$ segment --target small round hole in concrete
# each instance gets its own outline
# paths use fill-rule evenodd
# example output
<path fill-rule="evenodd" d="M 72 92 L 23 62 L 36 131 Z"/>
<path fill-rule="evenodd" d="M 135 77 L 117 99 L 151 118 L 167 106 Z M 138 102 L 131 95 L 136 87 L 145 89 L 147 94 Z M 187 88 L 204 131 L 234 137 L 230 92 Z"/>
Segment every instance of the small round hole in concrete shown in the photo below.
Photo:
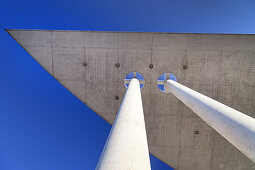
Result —
<path fill-rule="evenodd" d="M 199 131 L 195 130 L 197 131 L 193 132 L 197 135 L 199 134 Z"/>
<path fill-rule="evenodd" d="M 142 89 L 143 88 L 145 84 L 145 80 L 142 74 L 138 72 L 130 72 L 130 74 L 129 72 L 125 78 L 124 83 L 124 84 L 127 88 L 128 87 L 131 80 L 134 78 L 138 79 L 140 83 L 140 88 Z"/>
<path fill-rule="evenodd" d="M 157 81 L 157 84 L 158 88 L 161 92 L 168 93 L 170 92 L 167 92 L 165 87 L 165 83 L 168 79 L 173 80 L 177 82 L 178 81 L 176 77 L 173 73 L 162 73 L 164 74 L 160 75 Z"/>
<path fill-rule="evenodd" d="M 115 96 L 115 100 L 119 100 L 119 96 Z"/>
<path fill-rule="evenodd" d="M 151 70 L 153 68 L 153 64 L 150 64 L 149 67 Z"/>
<path fill-rule="evenodd" d="M 115 66 L 117 67 L 115 68 L 117 68 L 121 67 L 120 66 L 119 62 L 118 64 L 117 62 Z"/>
<path fill-rule="evenodd" d="M 183 69 L 187 69 L 188 68 L 186 64 L 184 66 L 183 64 Z"/>
<path fill-rule="evenodd" d="M 85 67 L 88 65 L 86 64 L 88 63 L 84 62 L 83 65 Z"/>

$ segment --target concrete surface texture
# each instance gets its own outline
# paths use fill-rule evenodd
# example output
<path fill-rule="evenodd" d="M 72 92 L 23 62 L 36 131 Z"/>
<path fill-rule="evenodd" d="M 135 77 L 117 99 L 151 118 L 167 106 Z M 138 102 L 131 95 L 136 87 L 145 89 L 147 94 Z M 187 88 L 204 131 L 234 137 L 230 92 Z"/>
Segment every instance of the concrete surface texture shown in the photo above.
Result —
<path fill-rule="evenodd" d="M 169 80 L 165 81 L 166 91 L 170 92 L 174 95 L 187 106 L 202 119 L 211 127 L 215 130 L 242 152 L 245 155 L 249 158 L 255 163 L 255 119 L 238 111 L 227 106 L 212 99 L 184 86 L 173 80 L 167 79 Z"/>
<path fill-rule="evenodd" d="M 46 70 L 75 95 L 109 123 L 113 123 L 113 121 L 125 92 L 124 79 L 127 73 L 134 71 L 140 72 L 145 77 L 145 85 L 142 91 L 142 95 L 149 148 L 151 153 L 175 169 L 184 170 L 250 170 L 255 169 L 255 164 L 251 161 L 226 140 L 217 133 L 173 95 L 160 92 L 157 87 L 157 80 L 160 75 L 167 72 L 174 74 L 180 83 L 188 87 L 250 116 L 255 118 L 255 35 L 200 34 L 148 33 L 104 32 L 78 31 L 23 30 L 7 30 L 16 41 L 43 66 Z M 120 67 L 116 67 L 116 63 L 120 63 Z M 153 68 L 148 67 L 153 63 Z"/>
<path fill-rule="evenodd" d="M 135 78 L 131 80 L 120 107 L 115 119 L 111 130 L 97 166 L 96 170 L 151 170 L 150 162 L 146 132 L 142 101 L 141 95 L 140 84 L 138 80 Z"/>

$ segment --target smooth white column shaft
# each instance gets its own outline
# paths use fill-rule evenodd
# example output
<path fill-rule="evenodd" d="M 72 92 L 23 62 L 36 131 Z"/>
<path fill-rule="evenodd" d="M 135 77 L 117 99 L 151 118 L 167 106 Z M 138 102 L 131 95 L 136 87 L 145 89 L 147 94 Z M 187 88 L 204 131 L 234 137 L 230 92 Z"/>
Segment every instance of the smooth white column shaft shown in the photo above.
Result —
<path fill-rule="evenodd" d="M 203 95 L 172 80 L 167 80 L 165 83 L 165 87 L 167 92 L 171 92 L 173 94 L 194 112 L 201 118 L 210 126 L 213 128 L 237 148 L 245 155 L 249 158 L 255 163 L 255 119 L 249 116 L 231 108 L 204 95 Z"/>
<path fill-rule="evenodd" d="M 137 79 L 133 78 L 130 82 L 129 86 L 123 99 L 116 117 L 102 153 L 96 169 L 99 170 L 151 170 L 150 163 L 149 154 L 147 140 L 143 110 L 141 94 L 140 85 Z"/>

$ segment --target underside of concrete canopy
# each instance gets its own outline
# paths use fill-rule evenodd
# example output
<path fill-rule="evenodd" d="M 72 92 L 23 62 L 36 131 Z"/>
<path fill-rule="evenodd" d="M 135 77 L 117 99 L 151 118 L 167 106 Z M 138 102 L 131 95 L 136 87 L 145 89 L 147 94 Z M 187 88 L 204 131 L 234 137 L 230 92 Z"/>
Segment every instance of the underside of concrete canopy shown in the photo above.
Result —
<path fill-rule="evenodd" d="M 124 85 L 124 80 L 127 74 L 134 71 L 141 73 L 145 79 L 145 85 L 142 90 L 142 96 L 146 125 L 149 147 L 151 153 L 172 167 L 179 170 L 248 170 L 255 169 L 255 165 L 239 151 L 204 122 L 173 95 L 161 92 L 157 87 L 157 79 L 163 73 L 173 73 L 180 83 L 248 115 L 255 118 L 255 35 L 205 34 L 155 33 L 111 32 L 71 31 L 39 30 L 7 30 L 12 37 L 37 61 L 53 76 L 63 85 L 88 106 L 108 122 L 112 124 L 126 89 Z"/>

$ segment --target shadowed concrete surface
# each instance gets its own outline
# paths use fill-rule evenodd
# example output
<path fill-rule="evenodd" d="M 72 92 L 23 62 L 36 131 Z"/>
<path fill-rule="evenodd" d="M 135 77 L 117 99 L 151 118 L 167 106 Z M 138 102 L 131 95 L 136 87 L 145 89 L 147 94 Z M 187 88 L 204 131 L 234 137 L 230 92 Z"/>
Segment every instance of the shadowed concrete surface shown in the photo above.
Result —
<path fill-rule="evenodd" d="M 190 88 L 255 118 L 255 35 L 211 34 L 186 34 L 111 32 L 31 30 L 7 30 L 16 41 L 43 66 L 46 70 L 75 95 L 99 115 L 112 124 L 126 89 L 124 85 L 124 79 L 129 72 L 137 71 L 144 75 L 145 85 L 142 91 L 143 104 L 150 152 L 157 157 L 172 167 L 179 170 L 250 170 L 255 169 L 255 165 L 239 151 L 204 122 L 173 95 L 160 92 L 157 87 L 157 79 L 163 73 L 169 72 L 174 74 L 180 83 Z M 120 67 L 116 67 L 116 63 L 120 63 Z M 153 63 L 153 68 L 148 67 Z"/>

